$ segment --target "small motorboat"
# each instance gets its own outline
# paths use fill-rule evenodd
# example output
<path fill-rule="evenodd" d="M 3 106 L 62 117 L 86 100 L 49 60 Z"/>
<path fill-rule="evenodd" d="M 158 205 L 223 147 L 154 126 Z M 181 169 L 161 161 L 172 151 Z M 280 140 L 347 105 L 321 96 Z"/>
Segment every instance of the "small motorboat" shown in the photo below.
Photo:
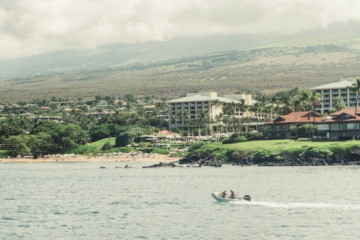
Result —
<path fill-rule="evenodd" d="M 243 198 L 236 198 L 232 199 L 234 198 L 225 197 L 225 198 L 221 196 L 221 193 L 217 192 L 212 192 L 211 194 L 213 198 L 219 202 L 224 202 L 241 201 L 251 201 L 251 197 L 249 195 L 245 195 Z"/>

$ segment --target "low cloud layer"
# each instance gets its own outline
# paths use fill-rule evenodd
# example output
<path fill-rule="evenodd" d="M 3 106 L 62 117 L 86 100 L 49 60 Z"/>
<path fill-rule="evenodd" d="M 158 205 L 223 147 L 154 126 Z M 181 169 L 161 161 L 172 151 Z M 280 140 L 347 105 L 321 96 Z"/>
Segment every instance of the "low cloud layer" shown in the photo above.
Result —
<path fill-rule="evenodd" d="M 212 34 L 261 34 L 272 33 L 287 34 L 311 29 L 324 28 L 337 23 L 346 23 L 350 21 L 360 21 L 360 1 L 356 0 L 230 0 L 121 0 L 17 0 L 1 0 L 0 5 L 0 59 L 9 59 L 65 49 L 90 49 L 107 43 L 130 43 L 152 41 L 165 41 L 178 36 L 202 36 Z"/>

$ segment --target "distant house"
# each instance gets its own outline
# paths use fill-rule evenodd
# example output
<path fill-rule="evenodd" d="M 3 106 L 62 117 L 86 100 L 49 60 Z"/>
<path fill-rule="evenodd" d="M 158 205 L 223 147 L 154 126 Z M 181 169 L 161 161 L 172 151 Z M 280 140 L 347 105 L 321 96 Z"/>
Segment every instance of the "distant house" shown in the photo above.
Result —
<path fill-rule="evenodd" d="M 271 138 L 284 138 L 297 137 L 297 128 L 302 125 L 311 123 L 316 122 L 322 122 L 324 119 L 320 114 L 311 112 L 292 112 L 292 113 L 278 117 L 272 121 L 264 124 L 265 130 L 265 136 Z"/>
<path fill-rule="evenodd" d="M 101 108 L 105 108 L 110 106 L 109 105 L 107 101 L 105 100 L 101 100 L 97 103 L 97 107 Z"/>
<path fill-rule="evenodd" d="M 317 113 L 309 112 L 294 112 L 284 116 L 280 116 L 271 122 L 265 123 L 264 135 L 269 138 L 284 138 L 297 137 L 297 128 L 302 125 L 307 124 L 314 124 L 317 128 L 317 136 L 335 140 L 341 137 L 352 137 L 354 134 L 354 120 L 355 122 L 355 136 L 360 137 L 360 110 L 355 114 L 355 108 L 347 108 L 331 114 L 327 117 L 323 117 Z"/>
<path fill-rule="evenodd" d="M 95 118 L 100 119 L 106 116 L 108 114 L 106 113 L 101 113 L 96 112 L 92 113 L 88 113 L 85 115 L 89 118 Z"/>
<path fill-rule="evenodd" d="M 39 120 L 40 122 L 45 121 L 51 121 L 58 122 L 58 123 L 62 122 L 62 117 L 58 116 L 39 116 Z"/>
<path fill-rule="evenodd" d="M 49 107 L 40 107 L 40 109 L 39 110 L 43 112 L 48 112 L 52 109 Z"/>
<path fill-rule="evenodd" d="M 168 137 L 170 137 L 174 138 L 179 137 L 181 137 L 181 135 L 177 133 L 166 130 L 163 130 L 159 132 L 154 135 Z"/>
<path fill-rule="evenodd" d="M 143 107 L 146 113 L 147 112 L 152 112 L 154 110 L 155 106 L 156 105 L 147 105 L 143 106 Z"/>

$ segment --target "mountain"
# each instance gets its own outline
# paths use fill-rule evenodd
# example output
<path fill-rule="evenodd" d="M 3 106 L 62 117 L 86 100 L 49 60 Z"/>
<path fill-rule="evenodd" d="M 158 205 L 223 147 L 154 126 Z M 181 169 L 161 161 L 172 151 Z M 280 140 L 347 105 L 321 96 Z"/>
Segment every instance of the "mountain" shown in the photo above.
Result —
<path fill-rule="evenodd" d="M 0 61 L 0 101 L 16 101 L 57 96 L 75 98 L 79 96 L 84 97 L 92 97 L 99 94 L 106 95 L 121 95 L 128 93 L 143 95 L 156 95 L 164 97 L 176 97 L 188 91 L 201 90 L 211 90 L 223 93 L 238 91 L 276 91 L 293 87 L 304 88 L 338 80 L 342 77 L 347 77 L 360 75 L 358 67 L 360 63 L 360 34 L 356 23 L 345 25 L 337 25 L 327 29 L 308 31 L 290 35 L 237 35 L 229 36 L 221 35 L 198 38 L 177 38 L 164 42 L 150 42 L 127 45 L 123 44 L 112 44 L 85 51 L 73 50 L 67 50 L 19 59 Z"/>

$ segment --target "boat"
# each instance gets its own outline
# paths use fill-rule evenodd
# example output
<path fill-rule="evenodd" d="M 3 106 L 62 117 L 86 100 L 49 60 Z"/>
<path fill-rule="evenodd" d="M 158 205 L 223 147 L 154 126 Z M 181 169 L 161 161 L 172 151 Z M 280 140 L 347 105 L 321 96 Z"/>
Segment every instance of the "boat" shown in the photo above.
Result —
<path fill-rule="evenodd" d="M 233 199 L 228 197 L 225 197 L 225 198 L 221 196 L 221 193 L 217 192 L 212 192 L 211 194 L 213 198 L 219 202 L 225 202 L 242 201 L 251 201 L 251 197 L 248 195 L 246 195 L 242 198 L 237 198 Z"/>

